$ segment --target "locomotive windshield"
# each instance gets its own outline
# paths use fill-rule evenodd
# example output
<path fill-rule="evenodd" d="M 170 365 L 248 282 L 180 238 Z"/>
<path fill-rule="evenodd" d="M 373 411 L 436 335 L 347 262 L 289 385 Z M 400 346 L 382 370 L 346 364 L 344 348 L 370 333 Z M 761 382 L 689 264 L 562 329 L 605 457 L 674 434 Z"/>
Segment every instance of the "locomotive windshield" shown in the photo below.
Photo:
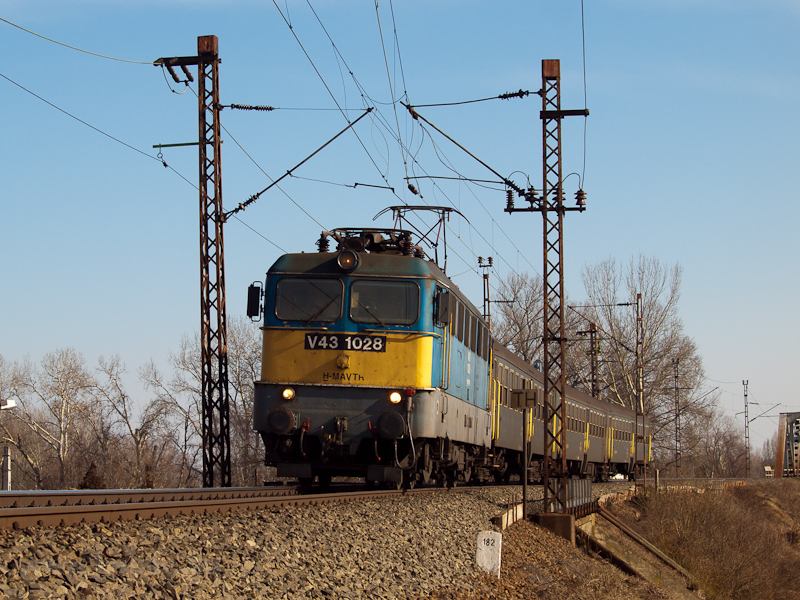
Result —
<path fill-rule="evenodd" d="M 350 317 L 354 322 L 384 325 L 410 325 L 417 321 L 419 313 L 419 286 L 414 282 L 400 281 L 360 280 L 354 282 L 351 287 Z"/>
<path fill-rule="evenodd" d="M 343 283 L 337 279 L 286 277 L 278 282 L 276 292 L 276 316 L 280 319 L 288 321 L 304 321 L 308 323 L 315 321 L 324 321 L 331 322 L 339 319 L 342 311 Z"/>

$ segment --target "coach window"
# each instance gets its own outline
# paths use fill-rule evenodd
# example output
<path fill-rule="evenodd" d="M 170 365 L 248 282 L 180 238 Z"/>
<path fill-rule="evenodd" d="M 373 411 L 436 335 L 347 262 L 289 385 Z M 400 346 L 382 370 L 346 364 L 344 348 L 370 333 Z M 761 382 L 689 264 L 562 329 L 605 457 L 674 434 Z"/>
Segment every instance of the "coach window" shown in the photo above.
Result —
<path fill-rule="evenodd" d="M 350 316 L 354 322 L 383 325 L 410 325 L 416 323 L 419 313 L 419 288 L 416 282 L 383 280 L 358 280 L 351 285 Z"/>
<path fill-rule="evenodd" d="M 460 341 L 464 341 L 464 334 L 465 316 L 466 308 L 463 303 L 459 302 L 458 307 L 457 333 L 457 337 Z"/>
<path fill-rule="evenodd" d="M 477 319 L 474 315 L 470 315 L 470 320 L 469 318 L 470 325 L 468 341 L 469 340 L 468 346 L 471 351 L 474 352 L 476 351 L 477 325 Z"/>
<path fill-rule="evenodd" d="M 276 298 L 275 313 L 278 318 L 285 321 L 302 321 L 308 323 L 316 321 L 325 322 L 331 322 L 339 319 L 342 311 L 343 283 L 337 279 L 285 277 L 278 281 L 276 288 Z"/>

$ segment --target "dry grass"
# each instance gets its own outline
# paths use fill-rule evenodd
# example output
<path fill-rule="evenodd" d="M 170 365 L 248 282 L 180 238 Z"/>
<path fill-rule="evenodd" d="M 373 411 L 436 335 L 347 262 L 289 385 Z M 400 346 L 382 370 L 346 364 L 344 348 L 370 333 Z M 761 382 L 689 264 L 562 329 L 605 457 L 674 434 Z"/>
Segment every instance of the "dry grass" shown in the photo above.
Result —
<path fill-rule="evenodd" d="M 535 598 L 550 600 L 669 600 L 671 596 L 650 583 L 623 573 L 613 566 L 571 546 L 567 541 L 532 523 L 520 521 L 504 532 L 501 579 L 485 574 L 477 574 L 467 589 L 440 590 L 425 598 L 432 600 L 524 600 Z"/>
<path fill-rule="evenodd" d="M 641 498 L 625 507 L 617 507 L 627 513 L 626 520 L 648 539 L 692 573 L 696 583 L 710 599 L 754 600 L 768 598 L 779 600 L 800 597 L 800 581 L 797 577 L 797 567 L 800 561 L 800 481 L 777 480 L 770 482 L 738 487 L 719 492 L 700 493 L 688 491 L 662 493 Z"/>

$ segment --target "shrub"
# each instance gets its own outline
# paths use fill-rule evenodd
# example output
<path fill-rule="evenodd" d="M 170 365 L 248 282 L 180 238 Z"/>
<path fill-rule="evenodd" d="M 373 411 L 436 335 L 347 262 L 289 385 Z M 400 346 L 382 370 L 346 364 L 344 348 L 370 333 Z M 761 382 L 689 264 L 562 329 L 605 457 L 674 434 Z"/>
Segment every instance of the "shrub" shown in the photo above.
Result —
<path fill-rule="evenodd" d="M 797 539 L 800 526 L 791 515 L 798 515 L 798 488 L 794 486 L 793 493 L 782 490 L 775 496 L 759 486 L 751 485 L 715 492 L 677 491 L 648 497 L 647 502 L 639 502 L 636 508 L 642 513 L 636 529 L 690 572 L 697 583 L 711 599 L 730 598 L 734 600 L 798 598 L 800 583 L 792 574 L 800 557 L 797 546 L 789 542 Z"/>

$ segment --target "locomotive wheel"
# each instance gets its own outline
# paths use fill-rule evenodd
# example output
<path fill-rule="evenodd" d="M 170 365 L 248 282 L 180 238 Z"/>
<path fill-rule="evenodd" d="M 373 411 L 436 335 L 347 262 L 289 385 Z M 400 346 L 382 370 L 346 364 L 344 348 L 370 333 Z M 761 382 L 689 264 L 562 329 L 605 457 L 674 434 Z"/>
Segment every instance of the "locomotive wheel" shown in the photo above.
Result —
<path fill-rule="evenodd" d="M 504 461 L 502 461 L 497 469 L 495 469 L 493 473 L 494 477 L 496 483 L 508 483 L 510 480 L 510 474 L 507 463 Z"/>
<path fill-rule="evenodd" d="M 463 472 L 463 482 L 466 484 L 470 482 L 472 475 L 472 469 L 471 465 L 467 465 L 469 466 L 465 466 L 465 468 Z"/>
<path fill-rule="evenodd" d="M 390 489 L 402 490 L 407 488 L 409 481 L 409 474 L 405 471 L 401 469 L 401 477 L 399 482 L 390 482 L 388 485 Z"/>
<path fill-rule="evenodd" d="M 426 484 L 431 482 L 433 470 L 433 462 L 431 456 L 431 450 L 430 445 L 426 443 L 422 449 L 420 460 L 421 461 L 419 474 L 421 483 Z"/>

